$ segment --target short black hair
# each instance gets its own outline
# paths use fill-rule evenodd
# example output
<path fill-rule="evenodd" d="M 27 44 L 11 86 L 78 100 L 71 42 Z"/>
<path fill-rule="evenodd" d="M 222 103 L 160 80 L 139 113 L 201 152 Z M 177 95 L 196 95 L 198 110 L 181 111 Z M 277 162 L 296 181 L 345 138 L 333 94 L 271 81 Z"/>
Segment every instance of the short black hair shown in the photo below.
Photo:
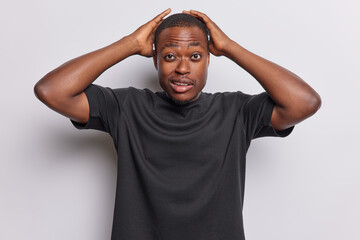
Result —
<path fill-rule="evenodd" d="M 203 22 L 189 14 L 182 13 L 178 13 L 172 15 L 168 17 L 159 25 L 155 31 L 154 38 L 154 45 L 156 50 L 156 45 L 158 38 L 159 35 L 164 29 L 172 27 L 199 27 L 203 32 L 207 40 L 207 49 L 209 49 L 210 33 L 206 26 Z"/>

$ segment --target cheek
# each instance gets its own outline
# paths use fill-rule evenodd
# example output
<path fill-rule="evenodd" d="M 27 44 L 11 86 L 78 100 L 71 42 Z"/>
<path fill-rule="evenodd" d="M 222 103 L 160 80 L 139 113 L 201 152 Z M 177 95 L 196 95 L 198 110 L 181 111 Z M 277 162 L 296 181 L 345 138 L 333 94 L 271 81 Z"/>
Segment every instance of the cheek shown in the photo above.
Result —
<path fill-rule="evenodd" d="M 170 63 L 163 61 L 160 60 L 158 67 L 158 75 L 161 76 L 166 76 L 172 72 L 174 68 L 171 63 Z"/>
<path fill-rule="evenodd" d="M 171 74 L 171 66 L 169 66 L 169 63 L 159 60 L 158 65 L 158 70 L 157 68 L 158 74 L 158 78 L 160 85 L 164 90 L 168 90 L 169 86 L 168 85 L 168 79 Z"/>
<path fill-rule="evenodd" d="M 206 62 L 204 63 L 202 63 L 195 66 L 194 69 L 196 69 L 196 71 L 198 78 L 202 80 L 206 80 L 207 76 L 208 68 Z"/>

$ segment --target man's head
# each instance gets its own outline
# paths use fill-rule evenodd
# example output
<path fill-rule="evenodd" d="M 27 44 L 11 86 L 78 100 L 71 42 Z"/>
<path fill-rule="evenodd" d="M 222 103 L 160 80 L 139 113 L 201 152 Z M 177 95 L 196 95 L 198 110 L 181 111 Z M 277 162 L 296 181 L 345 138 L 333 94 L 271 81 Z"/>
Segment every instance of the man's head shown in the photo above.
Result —
<path fill-rule="evenodd" d="M 198 19 L 188 14 L 182 13 L 177 13 L 179 14 L 174 14 L 166 18 L 157 28 L 154 34 L 154 46 L 156 50 L 156 46 L 158 39 L 159 35 L 164 29 L 172 27 L 198 27 L 204 34 L 207 40 L 209 40 L 210 36 L 210 35 L 209 31 L 204 23 Z M 209 41 L 207 41 L 207 50 L 209 46 Z"/>
<path fill-rule="evenodd" d="M 154 40 L 155 49 L 154 52 L 154 63 L 158 73 L 160 84 L 169 97 L 178 103 L 184 103 L 193 101 L 197 99 L 206 83 L 207 75 L 207 70 L 209 62 L 209 33 L 203 22 L 188 14 L 181 13 L 172 15 L 167 18 L 160 24 L 156 30 Z"/>

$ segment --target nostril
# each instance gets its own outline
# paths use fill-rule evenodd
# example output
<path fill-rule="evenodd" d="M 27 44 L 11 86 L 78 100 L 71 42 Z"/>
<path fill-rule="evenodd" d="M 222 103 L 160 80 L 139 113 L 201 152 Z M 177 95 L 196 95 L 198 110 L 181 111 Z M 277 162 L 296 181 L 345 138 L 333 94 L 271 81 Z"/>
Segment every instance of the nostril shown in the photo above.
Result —
<path fill-rule="evenodd" d="M 181 60 L 180 60 L 178 65 L 176 69 L 176 72 L 183 74 L 185 73 L 189 73 L 190 71 L 189 65 L 187 61 L 183 59 Z"/>

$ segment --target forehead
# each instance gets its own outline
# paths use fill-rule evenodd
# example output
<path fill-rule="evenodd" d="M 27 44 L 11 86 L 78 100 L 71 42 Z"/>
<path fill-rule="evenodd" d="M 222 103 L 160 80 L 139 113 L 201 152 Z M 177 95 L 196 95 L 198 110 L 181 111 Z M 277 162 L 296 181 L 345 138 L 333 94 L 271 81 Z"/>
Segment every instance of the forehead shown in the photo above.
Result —
<path fill-rule="evenodd" d="M 162 30 L 158 37 L 157 44 L 160 49 L 165 45 L 171 43 L 181 44 L 182 43 L 188 43 L 197 42 L 200 47 L 202 47 L 206 48 L 207 44 L 207 39 L 203 31 L 198 27 L 172 27 Z"/>

